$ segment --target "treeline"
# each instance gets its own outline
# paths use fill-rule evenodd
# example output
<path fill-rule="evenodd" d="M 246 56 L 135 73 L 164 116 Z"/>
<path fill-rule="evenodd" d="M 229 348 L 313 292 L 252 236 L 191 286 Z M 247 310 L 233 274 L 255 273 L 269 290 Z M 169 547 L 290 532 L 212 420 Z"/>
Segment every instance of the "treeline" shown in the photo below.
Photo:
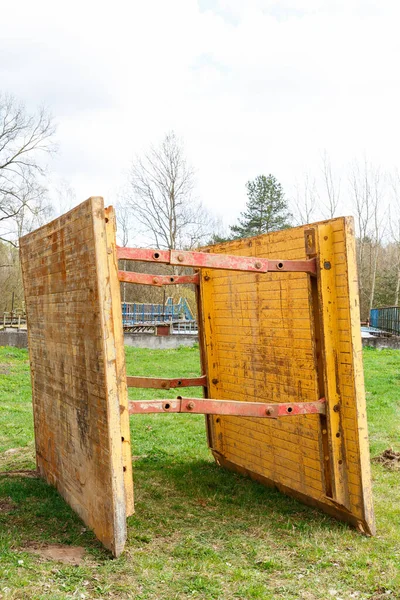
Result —
<path fill-rule="evenodd" d="M 132 162 L 122 193 L 116 203 L 119 244 L 166 249 L 195 248 L 232 239 L 256 235 L 337 216 L 353 214 L 355 218 L 361 311 L 361 319 L 367 320 L 371 306 L 398 305 L 400 286 L 400 178 L 396 171 L 391 174 L 383 173 L 365 160 L 335 172 L 326 152 L 322 155 L 317 175 L 308 174 L 287 193 L 274 175 L 264 173 L 245 183 L 243 190 L 247 197 L 243 210 L 234 224 L 226 228 L 196 197 L 194 171 L 187 160 L 182 142 L 170 131 L 162 141 Z M 63 212 L 74 204 L 74 193 L 67 182 L 64 192 L 58 195 L 57 203 L 46 187 L 47 170 L 46 161 L 57 150 L 54 141 L 55 129 L 51 116 L 43 109 L 31 114 L 15 98 L 0 94 L 0 312 L 22 307 L 23 295 L 18 254 L 18 238 L 48 221 L 60 211 L 60 200 Z M 122 285 L 121 294 L 125 301 L 162 303 L 166 294 L 177 298 L 185 294 L 194 307 L 194 293 L 188 288 L 170 286 L 166 291 L 151 287 Z M 180 273 L 179 268 L 159 265 L 135 264 L 135 269 L 156 273 Z M 129 270 L 129 262 L 121 267 Z"/>

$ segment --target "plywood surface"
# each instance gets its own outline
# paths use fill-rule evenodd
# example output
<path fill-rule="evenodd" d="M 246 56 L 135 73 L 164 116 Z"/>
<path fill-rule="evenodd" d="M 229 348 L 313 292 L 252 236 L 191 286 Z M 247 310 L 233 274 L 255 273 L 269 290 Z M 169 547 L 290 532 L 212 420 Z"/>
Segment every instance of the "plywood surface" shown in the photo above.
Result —
<path fill-rule="evenodd" d="M 126 537 L 126 520 L 127 504 L 125 495 L 120 405 L 127 401 L 121 382 L 124 374 L 118 361 L 114 336 L 121 333 L 115 331 L 107 247 L 106 223 L 102 198 L 91 198 L 65 215 L 21 239 L 20 244 L 28 327 L 29 352 L 31 365 L 37 463 L 40 472 L 50 484 L 55 486 L 71 506 L 104 544 L 116 557 L 122 551 Z M 134 498 L 128 489 L 128 504 Z M 129 445 L 129 431 L 124 433 Z"/>
<path fill-rule="evenodd" d="M 212 247 L 212 251 L 247 256 L 282 259 L 306 259 L 304 230 L 314 227 L 321 252 L 318 259 L 321 270 L 328 258 L 331 262 L 330 269 L 320 273 L 317 292 L 318 306 L 314 297 L 310 277 L 301 273 L 282 273 L 260 274 L 208 270 L 202 269 L 201 290 L 204 336 L 209 384 L 208 395 L 213 398 L 249 401 L 281 402 L 316 401 L 323 393 L 328 399 L 328 414 L 325 426 L 317 415 L 290 417 L 276 420 L 232 417 L 208 417 L 210 444 L 218 461 L 228 467 L 250 475 L 354 524 L 370 534 L 375 530 L 371 496 L 368 441 L 365 408 L 353 227 L 351 218 L 338 218 L 325 223 L 291 229 L 245 240 L 240 240 Z M 322 319 L 322 336 L 315 323 L 315 308 Z M 332 409 L 339 404 L 339 414 Z"/>

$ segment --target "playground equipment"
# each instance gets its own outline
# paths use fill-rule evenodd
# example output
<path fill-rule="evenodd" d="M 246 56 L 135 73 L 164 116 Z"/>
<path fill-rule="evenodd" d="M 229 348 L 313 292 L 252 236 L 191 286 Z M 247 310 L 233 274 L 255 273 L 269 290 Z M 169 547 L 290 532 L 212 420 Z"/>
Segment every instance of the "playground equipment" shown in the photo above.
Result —
<path fill-rule="evenodd" d="M 128 414 L 181 412 L 205 414 L 208 443 L 218 464 L 263 482 L 354 525 L 362 532 L 374 534 L 374 524 L 362 364 L 353 225 L 352 218 L 341 218 L 214 246 L 201 252 L 116 248 L 113 207 L 104 209 L 103 198 L 91 198 L 67 214 L 21 239 L 20 243 L 28 325 L 38 472 L 53 485 L 116 557 L 123 551 L 127 533 L 125 517 L 133 512 L 133 487 Z M 126 376 L 119 281 L 155 285 L 191 283 L 197 288 L 202 376 L 168 379 Z M 194 275 L 158 276 L 118 271 L 118 259 L 156 262 L 193 267 Z M 128 402 L 127 387 L 180 388 L 191 385 L 201 388 L 200 397 Z"/>

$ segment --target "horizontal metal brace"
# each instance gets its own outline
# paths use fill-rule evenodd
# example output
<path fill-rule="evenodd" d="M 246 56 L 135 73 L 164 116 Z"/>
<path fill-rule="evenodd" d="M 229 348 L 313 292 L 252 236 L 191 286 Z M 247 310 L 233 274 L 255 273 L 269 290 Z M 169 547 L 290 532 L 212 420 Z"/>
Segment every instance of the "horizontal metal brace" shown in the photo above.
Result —
<path fill-rule="evenodd" d="M 266 403 L 196 398 L 184 398 L 179 396 L 175 399 L 153 400 L 137 401 L 129 402 L 129 414 L 168 413 L 168 412 L 179 413 L 207 414 L 222 415 L 226 415 L 248 417 L 271 418 L 311 414 L 326 414 L 325 398 L 315 402 L 289 403 Z"/>
<path fill-rule="evenodd" d="M 210 253 L 172 250 L 160 250 L 133 248 L 117 247 L 117 255 L 118 259 L 123 259 L 141 261 L 156 262 L 189 267 L 228 270 L 232 270 L 263 273 L 270 272 L 303 272 L 316 275 L 316 258 L 304 260 L 284 260 L 249 257 Z"/>
<path fill-rule="evenodd" d="M 200 377 L 188 378 L 177 378 L 173 379 L 145 377 L 127 376 L 127 387 L 140 388 L 167 389 L 173 388 L 184 387 L 201 386 L 205 387 L 207 384 L 206 374 Z"/>
<path fill-rule="evenodd" d="M 120 282 L 132 283 L 146 285 L 158 286 L 178 284 L 199 284 L 199 274 L 175 276 L 173 275 L 155 275 L 124 271 L 118 271 L 118 278 Z"/>

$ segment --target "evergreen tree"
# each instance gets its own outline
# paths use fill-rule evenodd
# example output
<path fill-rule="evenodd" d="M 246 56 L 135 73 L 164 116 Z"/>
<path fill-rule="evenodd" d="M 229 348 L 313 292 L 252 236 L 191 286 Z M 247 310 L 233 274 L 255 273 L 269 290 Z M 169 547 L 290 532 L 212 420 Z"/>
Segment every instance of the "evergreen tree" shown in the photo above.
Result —
<path fill-rule="evenodd" d="M 283 229 L 290 227 L 290 220 L 291 216 L 288 210 L 288 206 L 281 185 L 271 173 L 268 177 L 261 175 L 257 176 L 253 181 L 249 181 L 246 185 L 248 198 L 245 211 L 241 213 L 238 225 L 231 226 L 232 235 L 236 238 L 248 237 Z"/>

